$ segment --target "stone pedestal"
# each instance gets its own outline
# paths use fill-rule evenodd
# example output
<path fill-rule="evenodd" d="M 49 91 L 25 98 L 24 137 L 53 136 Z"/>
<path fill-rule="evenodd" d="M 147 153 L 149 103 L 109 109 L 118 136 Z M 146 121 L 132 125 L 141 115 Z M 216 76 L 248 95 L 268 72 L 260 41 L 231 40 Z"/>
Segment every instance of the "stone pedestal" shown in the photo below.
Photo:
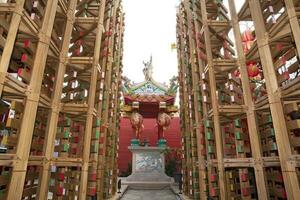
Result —
<path fill-rule="evenodd" d="M 165 174 L 165 162 L 164 153 L 165 147 L 150 147 L 130 146 L 129 149 L 133 154 L 132 163 L 132 174 L 123 181 L 124 184 L 128 185 L 133 188 L 140 189 L 148 189 L 150 188 L 155 189 L 159 189 L 168 186 L 172 185 L 172 179 Z"/>

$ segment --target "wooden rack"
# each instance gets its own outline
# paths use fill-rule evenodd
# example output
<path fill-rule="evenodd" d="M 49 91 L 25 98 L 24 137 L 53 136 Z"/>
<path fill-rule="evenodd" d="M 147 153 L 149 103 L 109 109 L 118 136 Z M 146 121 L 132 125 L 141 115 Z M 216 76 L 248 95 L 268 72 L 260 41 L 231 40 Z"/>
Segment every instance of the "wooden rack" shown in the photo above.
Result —
<path fill-rule="evenodd" d="M 120 84 L 121 86 L 124 21 L 121 0 L 91 0 L 87 1 L 69 0 L 8 0 L 0 2 L 0 89 L 1 99 L 0 106 L 1 126 L 0 143 L 0 174 L 1 180 L 0 199 L 63 199 L 67 198 L 76 199 L 90 199 L 94 197 L 98 199 L 106 199 L 112 197 L 116 191 L 117 172 L 116 163 L 119 125 Z"/>
<path fill-rule="evenodd" d="M 228 0 L 228 7 L 220 0 L 199 1 L 183 0 L 178 7 L 177 18 L 177 35 L 181 112 L 181 123 L 185 154 L 184 158 L 183 173 L 184 192 L 192 198 L 199 196 L 204 199 L 208 197 L 215 199 L 296 199 L 299 195 L 299 120 L 299 89 L 300 85 L 299 80 L 300 70 L 299 66 L 300 38 L 299 14 L 300 2 L 291 0 L 279 1 L 259 1 L 247 0 L 237 14 L 234 0 Z M 193 157 L 191 153 L 194 147 L 189 144 L 197 144 L 197 166 L 199 166 L 198 180 L 188 173 L 193 170 Z M 199 187 L 190 187 L 192 182 L 200 182 Z"/>

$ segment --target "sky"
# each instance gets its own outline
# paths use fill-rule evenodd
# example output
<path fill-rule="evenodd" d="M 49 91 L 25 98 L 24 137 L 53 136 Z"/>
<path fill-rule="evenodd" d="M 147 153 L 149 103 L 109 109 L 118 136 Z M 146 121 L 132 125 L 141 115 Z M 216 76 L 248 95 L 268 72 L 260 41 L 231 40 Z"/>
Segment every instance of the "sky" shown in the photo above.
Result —
<path fill-rule="evenodd" d="M 151 54 L 153 57 L 153 64 L 154 70 L 153 77 L 156 81 L 168 83 L 170 78 L 178 75 L 177 54 L 176 50 L 171 51 L 171 44 L 176 42 L 176 6 L 179 4 L 180 0 L 123 0 L 123 4 L 125 15 L 124 53 L 123 64 L 124 75 L 126 76 L 135 82 L 140 82 L 144 80 L 144 76 L 142 70 L 144 68 L 143 61 L 148 61 Z M 244 0 L 237 0 L 238 8 L 243 4 Z M 227 0 L 223 1 L 227 6 Z"/>
<path fill-rule="evenodd" d="M 144 68 L 143 61 L 148 61 L 151 54 L 153 57 L 153 77 L 156 81 L 168 83 L 172 76 L 178 75 L 177 57 L 176 50 L 171 51 L 171 44 L 176 42 L 176 5 L 178 5 L 179 0 L 123 0 L 123 4 L 125 15 L 124 53 L 123 64 L 124 75 L 126 76 L 135 82 L 140 82 L 144 80 L 144 76 L 142 70 Z"/>

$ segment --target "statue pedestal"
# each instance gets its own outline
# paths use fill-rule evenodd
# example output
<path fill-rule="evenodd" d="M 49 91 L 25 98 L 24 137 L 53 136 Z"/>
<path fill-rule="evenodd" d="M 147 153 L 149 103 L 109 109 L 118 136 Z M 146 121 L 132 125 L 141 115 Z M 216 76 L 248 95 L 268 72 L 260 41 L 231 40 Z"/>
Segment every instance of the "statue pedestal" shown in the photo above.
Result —
<path fill-rule="evenodd" d="M 129 149 L 133 154 L 132 163 L 132 173 L 128 178 L 127 176 L 126 180 L 122 182 L 132 188 L 141 189 L 148 189 L 150 188 L 155 189 L 159 189 L 168 186 L 172 185 L 172 179 L 165 174 L 165 160 L 163 151 L 165 150 L 165 147 L 150 147 L 130 146 Z"/>

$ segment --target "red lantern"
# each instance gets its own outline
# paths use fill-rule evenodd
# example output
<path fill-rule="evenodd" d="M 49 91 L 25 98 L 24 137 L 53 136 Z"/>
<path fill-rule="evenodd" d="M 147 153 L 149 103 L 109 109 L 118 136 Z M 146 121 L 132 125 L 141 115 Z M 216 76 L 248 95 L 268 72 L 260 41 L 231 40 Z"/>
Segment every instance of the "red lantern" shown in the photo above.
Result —
<path fill-rule="evenodd" d="M 252 78 L 257 76 L 257 74 L 258 76 L 260 71 L 259 69 L 257 65 L 258 64 L 253 63 L 249 63 L 247 66 L 248 76 Z"/>
<path fill-rule="evenodd" d="M 254 39 L 254 38 L 250 29 L 248 29 L 242 33 L 242 41 L 244 42 L 253 41 Z"/>

